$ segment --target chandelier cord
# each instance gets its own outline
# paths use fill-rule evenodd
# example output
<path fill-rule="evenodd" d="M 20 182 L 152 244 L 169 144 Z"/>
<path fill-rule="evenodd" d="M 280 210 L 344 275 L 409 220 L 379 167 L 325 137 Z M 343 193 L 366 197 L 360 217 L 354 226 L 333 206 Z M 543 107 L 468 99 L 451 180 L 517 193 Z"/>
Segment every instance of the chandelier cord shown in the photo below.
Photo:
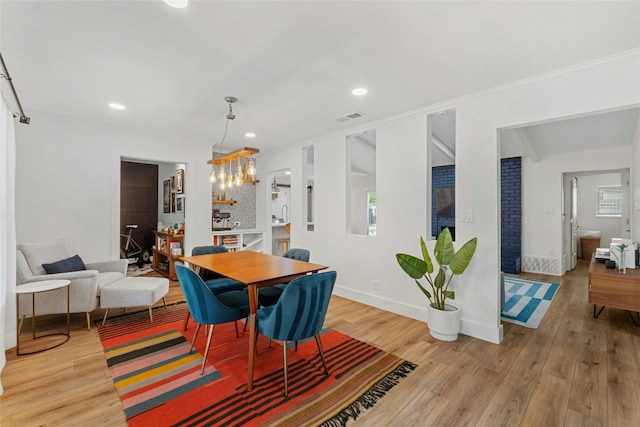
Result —
<path fill-rule="evenodd" d="M 228 129 L 228 124 L 230 119 L 227 119 L 225 123 L 225 130 L 222 138 L 220 144 L 219 151 L 219 155 L 222 155 L 222 150 L 221 152 L 222 146 L 226 138 L 227 133 Z"/>

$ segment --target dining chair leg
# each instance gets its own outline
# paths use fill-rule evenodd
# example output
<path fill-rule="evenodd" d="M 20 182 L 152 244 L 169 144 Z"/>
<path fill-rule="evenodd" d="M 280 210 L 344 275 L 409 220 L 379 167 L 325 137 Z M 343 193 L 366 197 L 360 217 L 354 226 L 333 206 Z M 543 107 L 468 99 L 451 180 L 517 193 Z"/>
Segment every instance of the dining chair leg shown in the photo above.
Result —
<path fill-rule="evenodd" d="M 326 375 L 328 376 L 329 374 L 326 363 L 323 350 L 321 341 L 319 333 L 315 334 L 315 338 L 317 345 L 319 351 Z"/>
<path fill-rule="evenodd" d="M 284 367 L 283 365 L 284 373 L 284 393 L 285 397 L 288 397 L 288 375 L 287 364 L 288 366 L 287 359 L 287 341 L 283 341 L 282 346 L 283 344 L 283 355 Z"/>
<path fill-rule="evenodd" d="M 236 334 L 236 336 L 238 339 L 240 335 L 239 334 L 237 322 L 238 321 L 234 321 L 235 330 Z"/>
<path fill-rule="evenodd" d="M 187 330 L 188 322 L 190 317 L 190 313 L 187 309 L 187 311 L 185 315 L 183 326 L 183 331 L 185 331 Z"/>
<path fill-rule="evenodd" d="M 203 358 L 200 375 L 203 375 L 207 358 L 212 337 L 214 329 L 214 325 L 211 325 L 210 328 L 207 340 L 204 357 Z"/>
<path fill-rule="evenodd" d="M 191 346 L 189 350 L 189 353 L 191 353 L 194 347 L 194 346 L 197 336 L 199 330 L 201 325 L 199 323 L 197 324 L 196 325 L 196 329 L 192 339 Z"/>

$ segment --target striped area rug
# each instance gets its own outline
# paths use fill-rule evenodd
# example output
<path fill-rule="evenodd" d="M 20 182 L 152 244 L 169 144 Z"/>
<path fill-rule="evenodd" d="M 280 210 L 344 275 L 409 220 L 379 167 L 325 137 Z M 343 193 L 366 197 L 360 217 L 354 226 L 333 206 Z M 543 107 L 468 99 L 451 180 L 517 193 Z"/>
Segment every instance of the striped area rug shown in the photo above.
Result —
<path fill-rule="evenodd" d="M 330 376 L 325 376 L 314 339 L 299 343 L 298 350 L 289 350 L 289 396 L 285 399 L 283 391 L 282 348 L 274 342 L 270 346 L 265 338 L 260 336 L 255 364 L 254 389 L 250 392 L 246 391 L 248 342 L 248 329 L 237 338 L 233 324 L 216 326 L 204 376 L 199 375 L 206 337 L 201 331 L 196 341 L 196 353 L 187 354 L 195 328 L 192 319 L 186 332 L 181 329 L 186 307 L 182 305 L 154 310 L 154 324 L 150 323 L 146 312 L 113 319 L 99 331 L 114 384 L 121 398 L 125 415 L 130 426 L 243 426 L 276 425 L 289 426 L 312 425 L 341 426 L 372 406 L 402 379 L 415 369 L 416 365 L 334 330 L 322 330 L 322 340 Z"/>
<path fill-rule="evenodd" d="M 539 282 L 521 279 L 513 277 L 504 276 L 505 296 L 505 304 L 501 316 L 504 321 L 535 329 L 537 329 L 543 317 L 551 303 L 560 285 L 556 283 Z"/>

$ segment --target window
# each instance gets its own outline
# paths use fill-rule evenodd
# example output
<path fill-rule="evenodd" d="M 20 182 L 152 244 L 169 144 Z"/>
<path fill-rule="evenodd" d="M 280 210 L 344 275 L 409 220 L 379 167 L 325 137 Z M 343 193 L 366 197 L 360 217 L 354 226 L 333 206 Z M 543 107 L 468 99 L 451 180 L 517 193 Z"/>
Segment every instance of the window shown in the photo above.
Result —
<path fill-rule="evenodd" d="M 376 204 L 377 200 L 375 191 L 367 191 L 367 224 L 368 236 L 376 236 L 376 221 L 377 213 Z"/>
<path fill-rule="evenodd" d="M 346 233 L 368 236 L 375 236 L 375 224 L 377 219 L 376 200 L 376 129 L 371 129 L 346 136 Z M 373 199 L 369 195 L 373 193 Z"/>
<path fill-rule="evenodd" d="M 612 217 L 610 216 L 621 217 L 622 195 L 621 186 L 617 185 L 613 185 L 611 186 L 598 186 L 596 189 L 596 216 Z"/>

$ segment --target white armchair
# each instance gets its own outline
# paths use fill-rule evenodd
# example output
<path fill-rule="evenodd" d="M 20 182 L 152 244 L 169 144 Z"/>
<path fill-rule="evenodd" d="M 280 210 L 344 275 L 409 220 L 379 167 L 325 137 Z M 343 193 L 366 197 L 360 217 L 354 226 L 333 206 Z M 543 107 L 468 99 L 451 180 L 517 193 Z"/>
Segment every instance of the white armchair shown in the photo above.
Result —
<path fill-rule="evenodd" d="M 69 288 L 70 294 L 70 301 L 69 312 L 74 313 L 85 312 L 86 316 L 88 329 L 90 329 L 90 312 L 99 307 L 99 299 L 100 291 L 104 286 L 126 277 L 128 261 L 124 259 L 86 264 L 86 270 L 68 272 L 64 273 L 48 274 L 42 264 L 50 264 L 70 257 L 63 239 L 51 242 L 19 244 L 17 248 L 17 286 L 30 282 L 60 279 L 66 279 L 72 281 Z M 40 294 L 35 315 L 67 313 L 66 297 L 66 288 Z M 31 297 L 27 295 L 21 295 L 19 312 L 26 317 L 32 317 Z"/>

